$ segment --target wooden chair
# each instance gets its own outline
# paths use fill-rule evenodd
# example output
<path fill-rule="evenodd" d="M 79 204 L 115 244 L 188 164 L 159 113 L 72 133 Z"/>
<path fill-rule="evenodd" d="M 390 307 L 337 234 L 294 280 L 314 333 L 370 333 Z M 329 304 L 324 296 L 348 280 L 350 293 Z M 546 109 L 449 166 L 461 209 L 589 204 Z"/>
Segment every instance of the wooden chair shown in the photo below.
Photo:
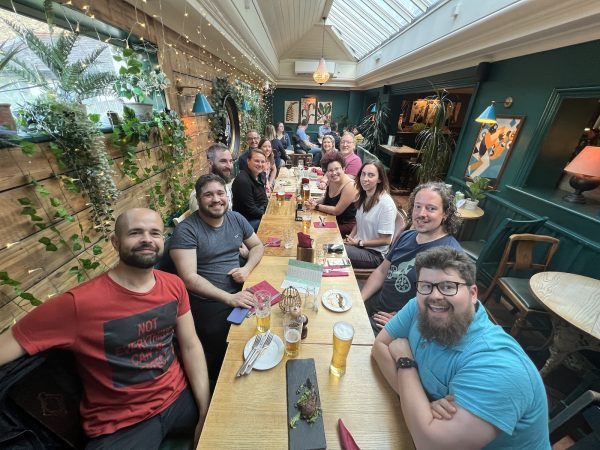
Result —
<path fill-rule="evenodd" d="M 405 230 L 408 223 L 408 214 L 399 206 L 397 210 L 397 215 L 395 223 L 395 229 L 390 246 L 390 250 L 397 240 L 401 233 L 401 232 Z M 370 275 L 375 269 L 371 268 L 355 268 L 354 271 L 355 277 L 358 279 L 367 279 Z"/>
<path fill-rule="evenodd" d="M 294 153 L 294 154 L 288 156 L 291 158 L 292 163 L 292 167 L 296 167 L 299 159 L 303 159 L 305 164 L 305 166 L 310 166 L 312 165 L 312 161 L 313 155 L 309 153 L 303 154 Z"/>
<path fill-rule="evenodd" d="M 575 449 L 596 449 L 600 448 L 600 394 L 592 390 L 588 390 L 572 402 L 564 409 L 549 420 L 550 441 L 553 444 L 566 437 L 574 444 L 568 448 Z"/>
<path fill-rule="evenodd" d="M 524 329 L 529 316 L 533 314 L 548 315 L 547 311 L 529 290 L 529 278 L 535 273 L 547 270 L 559 244 L 559 239 L 549 236 L 530 234 L 513 234 L 509 238 L 496 272 L 489 287 L 480 298 L 484 305 L 495 289 L 499 288 L 503 297 L 518 311 L 517 318 L 512 326 L 510 333 L 513 337 L 517 336 L 520 330 Z"/>

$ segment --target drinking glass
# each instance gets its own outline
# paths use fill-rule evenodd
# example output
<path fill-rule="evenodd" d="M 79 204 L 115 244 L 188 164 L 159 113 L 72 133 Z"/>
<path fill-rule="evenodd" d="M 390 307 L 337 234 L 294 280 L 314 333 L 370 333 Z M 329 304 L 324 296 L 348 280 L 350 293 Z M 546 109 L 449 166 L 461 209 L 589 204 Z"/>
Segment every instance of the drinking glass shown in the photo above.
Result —
<path fill-rule="evenodd" d="M 346 373 L 346 361 L 352 342 L 354 334 L 354 328 L 350 323 L 341 321 L 334 324 L 333 331 L 333 354 L 330 366 L 330 372 L 335 376 L 340 377 Z"/>
<path fill-rule="evenodd" d="M 302 214 L 302 219 L 303 231 L 306 233 L 310 230 L 312 217 L 310 212 L 307 208 Z"/>
<path fill-rule="evenodd" d="M 254 293 L 255 307 L 256 316 L 257 324 L 257 333 L 263 333 L 267 332 L 270 328 L 271 312 L 271 295 L 266 291 L 258 291 Z"/>
<path fill-rule="evenodd" d="M 310 197 L 310 185 L 307 183 L 302 186 L 302 192 L 303 202 L 306 203 L 307 203 Z"/>
<path fill-rule="evenodd" d="M 279 206 L 281 206 L 282 203 L 285 198 L 285 189 L 283 185 L 280 185 L 278 188 L 276 195 Z"/>
<path fill-rule="evenodd" d="M 292 316 L 287 313 L 284 317 L 284 330 L 285 352 L 288 357 L 296 357 L 299 352 L 303 323 L 299 316 Z"/>
<path fill-rule="evenodd" d="M 299 170 L 304 170 L 304 159 L 298 159 L 298 163 L 297 165 Z"/>
<path fill-rule="evenodd" d="M 308 310 L 318 311 L 318 304 L 316 292 L 316 289 L 312 287 L 307 287 L 306 290 L 305 295 L 304 308 Z"/>
<path fill-rule="evenodd" d="M 294 243 L 294 232 L 293 230 L 289 228 L 285 228 L 282 234 L 284 238 L 284 248 L 288 249 L 293 247 Z"/>

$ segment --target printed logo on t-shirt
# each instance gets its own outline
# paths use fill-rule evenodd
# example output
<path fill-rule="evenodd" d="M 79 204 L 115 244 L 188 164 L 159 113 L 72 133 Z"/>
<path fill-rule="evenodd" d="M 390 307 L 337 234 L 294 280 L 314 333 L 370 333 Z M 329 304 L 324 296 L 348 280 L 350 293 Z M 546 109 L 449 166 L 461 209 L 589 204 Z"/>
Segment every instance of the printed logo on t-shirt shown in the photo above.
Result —
<path fill-rule="evenodd" d="M 397 291 L 401 293 L 405 293 L 411 290 L 411 284 L 409 279 L 407 275 L 414 267 L 415 263 L 414 257 L 412 260 L 400 263 L 398 266 L 392 265 L 390 267 L 387 274 L 387 279 L 395 279 L 395 287 Z"/>
<path fill-rule="evenodd" d="M 167 371 L 174 359 L 173 338 L 178 304 L 175 300 L 162 306 L 130 316 L 105 322 L 104 327 L 104 345 L 106 358 L 112 370 L 113 386 L 118 387 L 123 387 L 154 379 Z"/>

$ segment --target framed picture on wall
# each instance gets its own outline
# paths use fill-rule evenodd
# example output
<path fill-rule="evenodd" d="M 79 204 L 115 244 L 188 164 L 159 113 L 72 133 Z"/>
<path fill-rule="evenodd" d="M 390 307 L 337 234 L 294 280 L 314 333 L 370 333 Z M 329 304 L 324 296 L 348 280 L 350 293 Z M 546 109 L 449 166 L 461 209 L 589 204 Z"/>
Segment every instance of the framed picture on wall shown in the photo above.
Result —
<path fill-rule="evenodd" d="M 316 120 L 316 104 L 317 102 L 315 97 L 306 97 L 301 99 L 301 120 L 306 119 L 309 124 L 315 124 Z"/>
<path fill-rule="evenodd" d="M 323 124 L 326 119 L 331 124 L 332 108 L 332 101 L 326 102 L 317 102 L 317 109 L 316 124 Z"/>
<path fill-rule="evenodd" d="M 300 103 L 297 101 L 284 101 L 284 113 L 285 123 L 293 123 L 298 124 L 300 120 L 299 119 L 299 107 Z"/>
<path fill-rule="evenodd" d="M 490 179 L 490 187 L 495 188 L 498 184 L 519 134 L 521 128 L 526 116 L 507 116 L 497 115 L 497 124 L 482 124 L 476 138 L 468 164 L 465 173 L 465 178 L 470 181 L 476 176 L 482 176 Z"/>

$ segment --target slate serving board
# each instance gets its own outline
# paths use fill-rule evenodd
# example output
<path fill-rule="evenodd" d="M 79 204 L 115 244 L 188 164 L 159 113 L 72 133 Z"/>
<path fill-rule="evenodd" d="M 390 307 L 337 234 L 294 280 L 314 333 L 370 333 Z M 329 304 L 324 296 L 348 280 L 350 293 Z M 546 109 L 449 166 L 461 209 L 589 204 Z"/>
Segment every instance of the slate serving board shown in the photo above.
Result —
<path fill-rule="evenodd" d="M 298 410 L 294 405 L 298 399 L 297 389 L 309 378 L 318 393 L 319 391 L 315 368 L 315 364 L 314 359 L 310 359 L 296 359 L 288 360 L 286 364 L 287 395 L 288 417 L 287 421 L 288 427 L 288 446 L 289 450 L 319 450 L 326 449 L 326 441 L 322 414 L 312 425 L 303 420 L 299 420 L 294 430 L 288 425 L 292 417 L 297 414 Z M 316 405 L 321 406 L 320 394 Z"/>

